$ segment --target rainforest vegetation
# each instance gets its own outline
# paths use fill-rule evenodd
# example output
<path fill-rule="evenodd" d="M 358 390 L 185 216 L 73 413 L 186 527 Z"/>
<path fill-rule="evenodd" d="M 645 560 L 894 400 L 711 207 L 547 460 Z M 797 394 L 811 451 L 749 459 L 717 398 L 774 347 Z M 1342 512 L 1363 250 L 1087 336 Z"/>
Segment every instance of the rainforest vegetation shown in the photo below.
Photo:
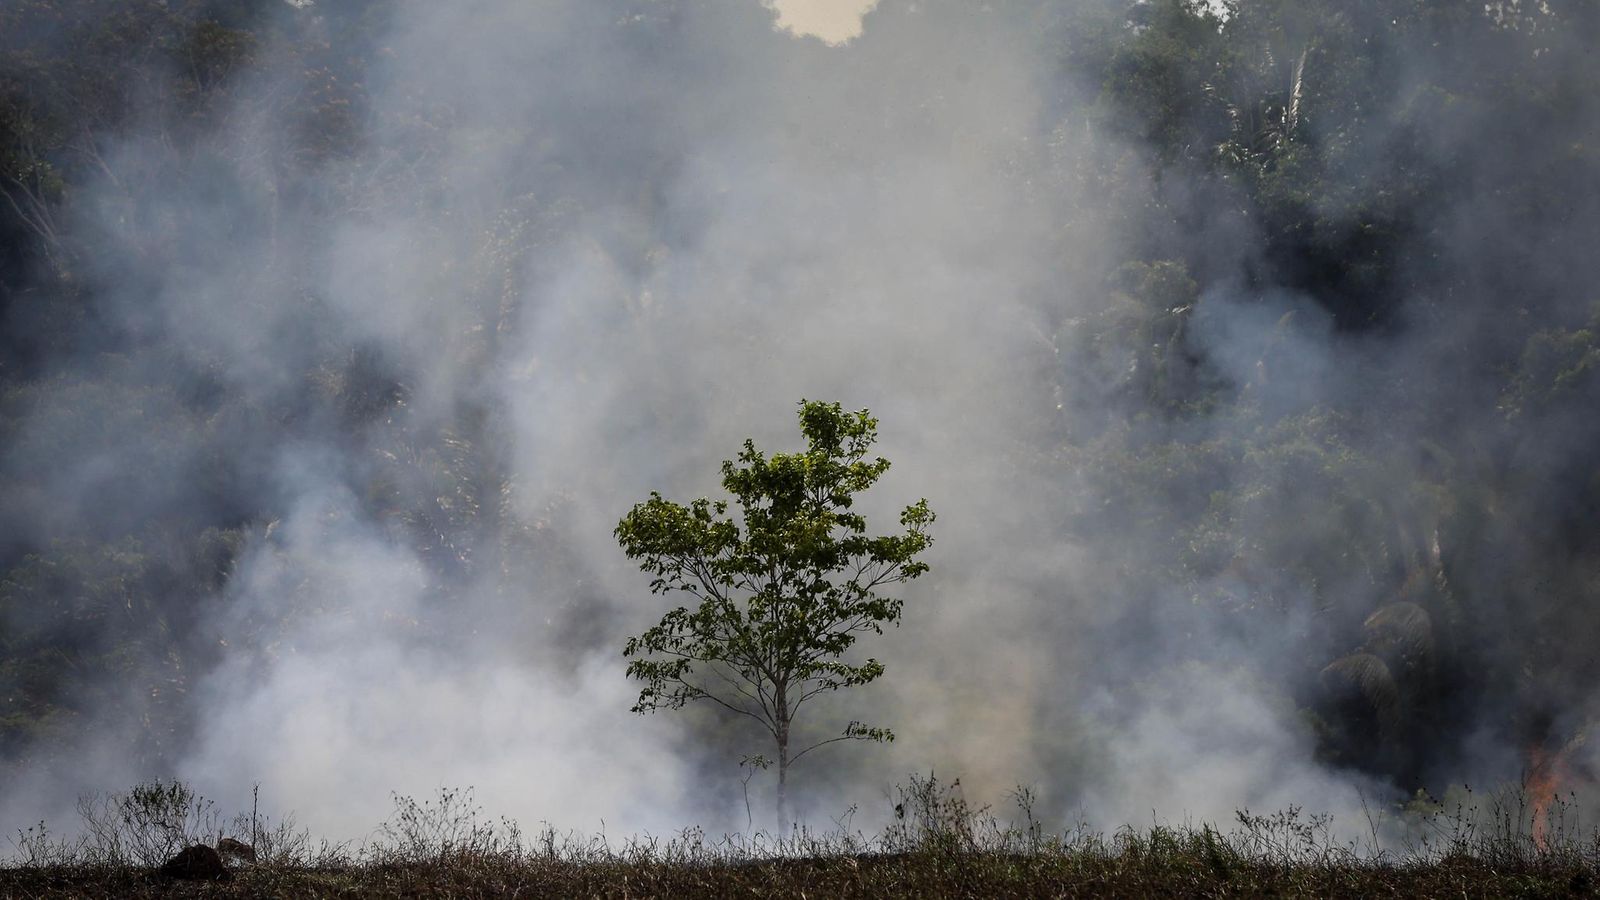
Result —
<path fill-rule="evenodd" d="M 1600 226 L 1600 8 L 1587 1 L 1034 0 L 981 4 L 880 0 L 857 39 L 833 48 L 777 30 L 758 0 L 596 0 L 535 4 L 566 32 L 537 42 L 516 31 L 483 58 L 531 60 L 529 73 L 485 75 L 451 30 L 469 7 L 493 36 L 499 5 L 365 0 L 8 0 L 0 5 L 0 794 L 106 745 L 126 772 L 175 775 L 239 685 L 319 646 L 308 630 L 357 646 L 373 633 L 539 647 L 545 671 L 575 672 L 601 652 L 622 679 L 622 640 L 660 617 L 607 531 L 627 507 L 589 508 L 585 484 L 617 482 L 636 501 L 627 468 L 648 453 L 673 477 L 703 477 L 761 413 L 782 426 L 800 392 L 739 406 L 728 398 L 772 376 L 748 367 L 787 342 L 849 348 L 839 378 L 914 385 L 1029 313 L 1003 363 L 969 379 L 1020 411 L 952 470 L 1012 486 L 992 503 L 942 502 L 938 470 L 917 462 L 886 495 L 929 496 L 943 527 L 926 577 L 904 591 L 906 629 L 921 617 L 916 593 L 962 571 L 961 551 L 1003 564 L 1016 539 L 978 546 L 985 529 L 1024 517 L 1030 559 L 1081 559 L 1070 582 L 987 574 L 959 602 L 989 610 L 988 588 L 1033 597 L 1020 631 L 1043 647 L 1089 647 L 1061 683 L 1103 685 L 1113 707 L 1155 665 L 1272 683 L 1315 769 L 1377 787 L 1376 805 L 1440 798 L 1469 777 L 1581 791 L 1600 669 L 1600 310 L 1594 269 Z M 882 201 L 850 221 L 952 198 L 951 241 L 921 256 L 884 250 L 978 311 L 947 343 L 933 299 L 808 327 L 805 309 L 874 275 L 829 275 L 828 254 L 873 257 L 797 225 L 796 262 L 774 261 L 717 222 L 727 207 L 768 229 L 798 209 L 828 222 L 830 176 Z M 628 382 L 607 375 L 623 345 L 561 350 L 599 328 L 681 346 L 687 333 L 716 338 Z M 830 394 L 878 415 L 898 471 L 896 441 L 963 429 L 936 412 L 943 387 L 907 404 Z M 786 77 L 879 78 L 862 107 L 769 104 Z M 1039 738 L 1030 752 L 1065 803 L 1096 770 L 1089 744 Z M 730 726 L 708 714 L 690 756 L 729 769 Z M 747 271 L 726 303 L 695 313 L 699 271 Z M 1075 705 L 1037 700 L 1024 718 L 1066 735 Z M 810 181 L 740 181 L 792 151 Z M 995 255 L 992 234 L 1028 235 L 1027 271 Z M 946 172 L 969 172 L 1006 200 L 973 204 Z M 1005 87 L 1027 93 L 1026 110 L 998 123 L 963 111 L 1008 108 Z M 1009 41 L 1026 38 L 1030 74 L 1003 82 Z M 755 297 L 791 288 L 810 296 L 771 318 Z M 869 714 L 901 733 L 934 702 Z M 377 558 L 358 580 L 302 561 Z M 341 607 L 372 584 L 415 603 Z M 878 346 L 926 340 L 916 366 Z M 540 453 L 578 460 L 572 467 L 529 468 Z M 663 445 L 661 433 L 705 435 L 705 444 Z"/>

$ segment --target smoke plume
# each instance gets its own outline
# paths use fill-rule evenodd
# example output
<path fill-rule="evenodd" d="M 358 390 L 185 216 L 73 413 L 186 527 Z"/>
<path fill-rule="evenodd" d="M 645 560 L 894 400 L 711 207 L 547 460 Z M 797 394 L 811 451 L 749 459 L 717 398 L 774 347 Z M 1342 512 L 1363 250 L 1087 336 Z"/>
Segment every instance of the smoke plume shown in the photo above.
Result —
<path fill-rule="evenodd" d="M 1157 29 L 1166 4 L 880 2 L 828 44 L 759 0 L 398 0 L 269 4 L 229 27 L 255 36 L 213 84 L 157 59 L 139 63 L 79 182 L 58 204 L 60 245 L 8 275 L 6 388 L 0 545 L 12 584 L 42 605 L 6 607 L 11 633 L 54 629 L 81 653 L 128 638 L 127 678 L 67 684 L 80 720 L 55 744 L 18 741 L 0 798 L 0 824 L 69 819 L 74 796 L 172 775 L 232 808 L 260 795 L 328 837 L 363 838 L 402 796 L 470 784 L 489 813 L 609 834 L 746 826 L 737 759 L 760 743 L 708 710 L 635 717 L 619 649 L 665 609 L 611 537 L 619 515 L 654 489 L 676 500 L 718 493 L 718 466 L 747 436 L 766 449 L 793 448 L 801 397 L 872 410 L 892 469 L 863 502 L 875 529 L 921 496 L 938 512 L 930 574 L 907 588 L 904 624 L 873 647 L 889 674 L 817 713 L 819 735 L 858 717 L 895 728 L 895 744 L 820 750 L 797 769 L 801 817 L 822 825 L 857 803 L 870 827 L 889 788 L 910 772 L 946 772 L 986 803 L 1019 784 L 1039 788 L 1049 822 L 1227 821 L 1235 810 L 1306 806 L 1359 823 L 1361 805 L 1470 779 L 1515 780 L 1526 743 L 1578 736 L 1592 716 L 1593 630 L 1570 628 L 1597 584 L 1580 527 L 1590 519 L 1593 428 L 1560 399 L 1509 414 L 1501 374 L 1523 357 L 1500 320 L 1528 316 L 1556 333 L 1590 315 L 1582 264 L 1600 223 L 1600 191 L 1574 190 L 1558 211 L 1495 191 L 1526 165 L 1513 123 L 1432 101 L 1473 54 L 1528 49 L 1472 17 L 1453 35 L 1325 15 L 1260 37 L 1257 76 L 1285 99 L 1270 109 L 1227 108 L 1251 83 L 1214 84 L 1206 67 L 1174 75 L 1219 145 L 1247 118 L 1259 152 L 1304 138 L 1339 148 L 1330 71 L 1370 36 L 1365 142 L 1320 160 L 1340 192 L 1279 199 L 1325 231 L 1308 236 L 1244 214 L 1243 187 L 1209 170 L 1212 145 L 1169 155 L 1105 74 L 1109 50 L 1093 36 Z M 158 598 L 73 632 L 50 576 L 73 553 L 93 557 L 83 596 Z M 1592 189 L 1594 166 L 1552 146 L 1595 125 L 1588 93 L 1540 158 Z M 1539 31 L 1548 90 L 1585 83 L 1570 42 Z M 94 57 L 79 30 L 39 20 L 24 41 Z M 1380 260 L 1351 223 L 1394 202 Z M 1187 13 L 1218 34 L 1260 21 L 1243 3 L 1227 18 Z M 38 311 L 52 291 L 77 303 L 73 316 Z"/>

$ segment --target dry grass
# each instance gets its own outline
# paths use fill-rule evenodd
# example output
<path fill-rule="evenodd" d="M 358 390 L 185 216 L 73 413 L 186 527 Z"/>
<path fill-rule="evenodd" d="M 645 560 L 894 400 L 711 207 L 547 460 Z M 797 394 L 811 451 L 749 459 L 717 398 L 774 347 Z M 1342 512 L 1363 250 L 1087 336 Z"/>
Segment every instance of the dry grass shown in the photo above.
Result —
<path fill-rule="evenodd" d="M 1537 844 L 1513 817 L 1471 819 L 1428 812 L 1413 822 L 1426 837 L 1397 852 L 1335 841 L 1326 820 L 1289 810 L 1264 817 L 1242 813 L 1226 833 L 1210 826 L 1121 831 L 1109 836 L 1081 829 L 1065 835 L 1050 835 L 1032 818 L 1029 794 L 1018 792 L 1020 823 L 1001 823 L 984 809 L 970 809 L 957 791 L 930 777 L 901 788 L 895 824 L 873 838 L 840 830 L 824 835 L 801 831 L 782 839 L 733 837 L 711 840 L 695 829 L 668 839 L 637 838 L 620 846 L 545 829 L 527 840 L 513 822 L 483 820 L 469 792 L 446 791 L 429 803 L 397 797 L 396 813 L 370 846 L 317 845 L 281 825 L 267 830 L 251 820 L 264 861 L 238 867 L 227 883 L 186 883 L 161 880 L 152 867 L 109 853 L 107 847 L 143 847 L 150 837 L 117 832 L 132 826 L 122 819 L 98 821 L 99 837 L 59 842 L 36 828 L 19 834 L 17 859 L 0 870 L 0 897 L 646 897 L 650 896 L 831 897 L 1146 897 L 1567 897 L 1595 895 L 1600 884 L 1600 840 L 1579 841 L 1566 829 Z M 167 802 L 171 822 L 134 809 L 131 824 L 163 834 L 193 818 L 176 819 L 188 806 Z M 113 800 L 88 809 L 126 809 Z M 147 790 L 140 796 L 172 799 Z"/>
<path fill-rule="evenodd" d="M 730 862 L 628 858 L 625 854 L 603 859 L 483 858 L 384 864 L 351 864 L 324 868 L 266 865 L 242 869 L 231 882 L 210 884 L 164 882 L 143 868 L 65 867 L 0 869 L 0 895 L 7 897 L 517 897 L 747 896 L 752 897 L 1033 897 L 1118 896 L 1219 897 L 1294 896 L 1337 897 L 1568 897 L 1594 894 L 1594 867 L 1531 863 L 1504 867 L 1466 857 L 1413 865 L 1355 863 L 1313 865 L 1234 860 L 1223 864 L 1187 839 L 1182 846 L 1150 853 L 1110 855 L 1088 852 L 1052 852 L 1028 855 L 945 853 L 875 854 Z"/>

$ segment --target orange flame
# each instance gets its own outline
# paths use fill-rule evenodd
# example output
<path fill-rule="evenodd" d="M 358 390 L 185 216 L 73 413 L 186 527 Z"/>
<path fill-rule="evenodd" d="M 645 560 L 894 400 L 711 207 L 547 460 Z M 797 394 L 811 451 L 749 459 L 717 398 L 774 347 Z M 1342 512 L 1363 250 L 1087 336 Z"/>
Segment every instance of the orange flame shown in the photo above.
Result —
<path fill-rule="evenodd" d="M 1553 751 L 1540 744 L 1534 744 L 1528 748 L 1528 770 L 1524 788 L 1531 805 L 1532 819 L 1531 823 L 1532 837 L 1536 848 L 1541 852 L 1549 851 L 1549 824 L 1550 812 L 1558 797 L 1570 783 L 1570 772 L 1568 758 L 1571 747 L 1565 746 Z"/>

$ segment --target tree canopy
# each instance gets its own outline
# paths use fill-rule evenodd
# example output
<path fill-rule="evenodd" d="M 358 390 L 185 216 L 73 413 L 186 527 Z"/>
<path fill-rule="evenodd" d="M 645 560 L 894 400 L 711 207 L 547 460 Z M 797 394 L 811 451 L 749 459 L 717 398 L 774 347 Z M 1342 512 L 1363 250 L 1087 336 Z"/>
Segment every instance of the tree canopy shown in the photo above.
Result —
<path fill-rule="evenodd" d="M 634 712 L 674 709 L 701 699 L 756 721 L 774 742 L 778 772 L 778 816 L 784 826 L 787 773 L 792 764 L 819 747 L 846 740 L 893 741 L 890 729 L 851 721 L 839 735 L 820 740 L 794 739 L 794 723 L 803 705 L 822 694 L 869 683 L 884 675 L 884 665 L 872 657 L 855 663 L 846 657 L 862 634 L 878 634 L 901 618 L 903 600 L 882 595 L 880 589 L 920 577 L 929 567 L 917 558 L 933 543 L 928 529 L 936 518 L 924 498 L 900 513 L 901 534 L 868 536 L 866 518 L 853 510 L 857 495 L 871 487 L 890 466 L 888 459 L 866 457 L 876 438 L 877 421 L 866 410 L 846 413 L 838 403 L 801 401 L 798 421 L 807 446 L 802 452 L 765 454 L 748 439 L 736 459 L 722 462 L 723 486 L 737 502 L 738 517 L 730 516 L 728 501 L 697 499 L 684 506 L 654 494 L 623 517 L 615 532 L 624 552 L 652 576 L 652 593 L 688 595 L 694 602 L 668 611 L 659 623 L 626 643 L 627 675 L 644 682 Z"/>

